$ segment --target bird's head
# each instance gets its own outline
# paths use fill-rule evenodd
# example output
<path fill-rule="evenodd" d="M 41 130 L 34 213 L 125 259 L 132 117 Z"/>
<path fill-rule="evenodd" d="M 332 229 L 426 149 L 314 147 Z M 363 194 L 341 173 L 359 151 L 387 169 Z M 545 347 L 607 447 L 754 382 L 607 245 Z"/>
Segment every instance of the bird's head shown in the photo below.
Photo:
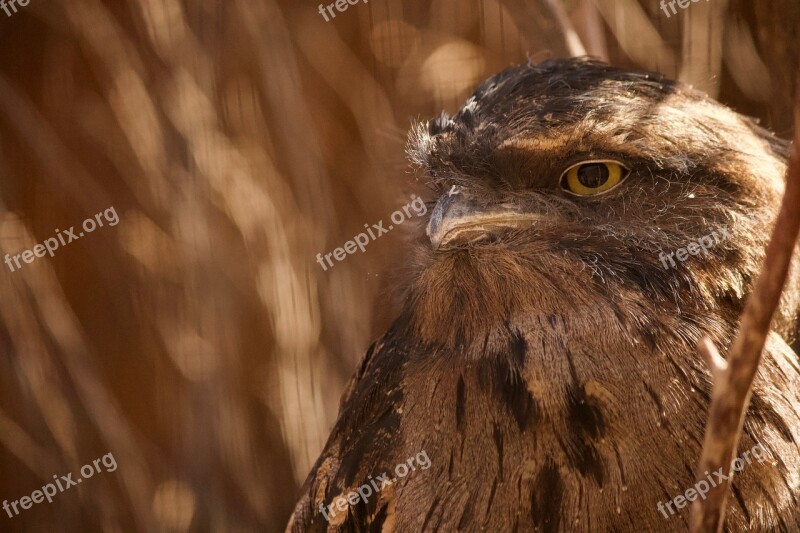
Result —
<path fill-rule="evenodd" d="M 427 234 L 407 301 L 415 325 L 426 340 L 469 348 L 469 338 L 485 346 L 495 332 L 536 316 L 603 313 L 696 313 L 735 319 L 761 260 L 783 187 L 787 145 L 742 116 L 697 91 L 656 74 L 618 69 L 593 60 L 573 59 L 510 68 L 484 81 L 454 116 L 442 115 L 411 130 L 408 154 L 434 190 L 434 206 L 429 211 Z M 791 294 L 781 312 L 787 320 L 797 308 L 797 294 Z"/>

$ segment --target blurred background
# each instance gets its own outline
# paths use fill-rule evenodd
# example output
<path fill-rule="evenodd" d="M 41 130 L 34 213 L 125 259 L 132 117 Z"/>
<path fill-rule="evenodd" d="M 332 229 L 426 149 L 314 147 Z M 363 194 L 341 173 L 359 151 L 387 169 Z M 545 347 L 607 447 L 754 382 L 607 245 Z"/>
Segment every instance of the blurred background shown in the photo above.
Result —
<path fill-rule="evenodd" d="M 800 10 L 797 0 L 713 0 L 693 3 L 668 18 L 655 0 L 362 0 L 326 23 L 315 2 L 291 0 L 32 0 L 10 16 L 0 10 L 0 255 L 12 256 L 112 206 L 121 219 L 13 272 L 4 263 L 0 275 L 0 500 L 15 500 L 109 452 L 120 466 L 12 518 L 0 511 L 0 531 L 283 531 L 298 490 L 327 438 L 345 383 L 370 342 L 386 328 L 397 307 L 390 288 L 402 269 L 405 245 L 421 228 L 408 222 L 325 272 L 315 260 L 397 209 L 422 190 L 404 157 L 405 134 L 413 121 L 455 110 L 481 80 L 508 65 L 586 53 L 625 66 L 656 70 L 691 83 L 788 138 L 791 133 L 791 96 L 798 69 Z"/>

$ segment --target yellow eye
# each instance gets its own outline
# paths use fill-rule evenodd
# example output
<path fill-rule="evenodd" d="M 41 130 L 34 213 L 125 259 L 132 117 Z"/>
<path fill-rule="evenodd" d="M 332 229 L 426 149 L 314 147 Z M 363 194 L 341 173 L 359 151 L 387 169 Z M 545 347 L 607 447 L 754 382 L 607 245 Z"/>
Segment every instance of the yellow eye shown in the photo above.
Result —
<path fill-rule="evenodd" d="M 622 182 L 627 175 L 629 170 L 616 161 L 586 161 L 573 166 L 562 175 L 561 184 L 567 191 L 580 196 L 595 196 L 609 191 Z"/>

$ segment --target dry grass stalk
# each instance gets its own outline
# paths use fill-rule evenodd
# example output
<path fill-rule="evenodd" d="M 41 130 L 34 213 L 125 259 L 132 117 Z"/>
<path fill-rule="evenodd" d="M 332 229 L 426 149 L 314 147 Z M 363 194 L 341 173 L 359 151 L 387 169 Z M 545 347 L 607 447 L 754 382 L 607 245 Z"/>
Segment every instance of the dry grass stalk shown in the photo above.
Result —
<path fill-rule="evenodd" d="M 698 481 L 705 478 L 704 472 L 713 472 L 723 468 L 729 477 L 712 488 L 705 499 L 695 501 L 692 506 L 690 524 L 691 533 L 716 533 L 722 531 L 729 486 L 734 473 L 731 467 L 737 448 L 751 394 L 751 387 L 759 365 L 773 315 L 778 305 L 785 284 L 800 230 L 800 134 L 796 128 L 785 193 L 770 243 L 767 249 L 764 265 L 744 310 L 739 331 L 731 347 L 727 362 L 709 339 L 702 339 L 698 348 L 709 366 L 713 380 L 713 389 L 708 423 L 697 473 Z M 795 116 L 796 124 L 800 125 L 800 98 L 798 98 Z"/>

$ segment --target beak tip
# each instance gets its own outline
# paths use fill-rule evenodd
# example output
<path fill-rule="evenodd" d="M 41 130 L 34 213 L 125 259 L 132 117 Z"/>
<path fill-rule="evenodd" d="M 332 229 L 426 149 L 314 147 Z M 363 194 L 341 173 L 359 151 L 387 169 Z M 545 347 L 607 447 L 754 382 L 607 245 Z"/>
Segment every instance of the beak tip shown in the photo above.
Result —
<path fill-rule="evenodd" d="M 426 234 L 430 240 L 434 250 L 438 249 L 443 236 L 445 215 L 454 201 L 450 194 L 439 199 L 433 210 L 429 221 L 426 227 Z"/>

